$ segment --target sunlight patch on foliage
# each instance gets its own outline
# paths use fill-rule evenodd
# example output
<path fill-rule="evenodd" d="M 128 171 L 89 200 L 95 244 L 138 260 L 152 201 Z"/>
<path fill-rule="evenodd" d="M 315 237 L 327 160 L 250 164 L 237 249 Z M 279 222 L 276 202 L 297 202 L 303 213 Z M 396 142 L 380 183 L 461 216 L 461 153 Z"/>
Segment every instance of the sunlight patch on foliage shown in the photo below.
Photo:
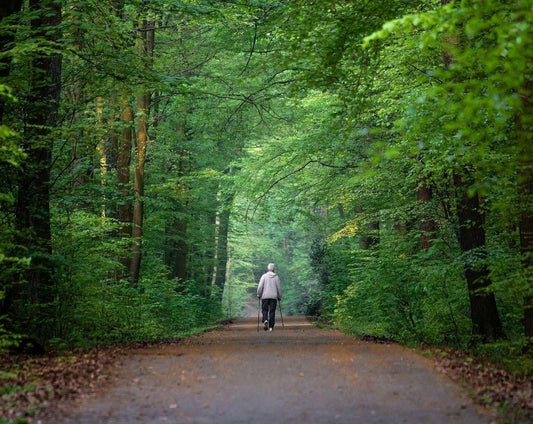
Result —
<path fill-rule="evenodd" d="M 336 232 L 327 238 L 327 244 L 333 244 L 342 237 L 355 237 L 358 233 L 359 225 L 359 219 L 356 219 L 349 222 L 340 230 Z"/>

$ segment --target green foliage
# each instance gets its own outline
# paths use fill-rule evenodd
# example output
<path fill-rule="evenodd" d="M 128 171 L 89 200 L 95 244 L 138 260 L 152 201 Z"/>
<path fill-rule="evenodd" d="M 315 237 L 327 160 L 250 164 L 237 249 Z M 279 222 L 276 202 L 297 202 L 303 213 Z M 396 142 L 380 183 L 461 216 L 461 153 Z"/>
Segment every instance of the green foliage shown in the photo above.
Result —
<path fill-rule="evenodd" d="M 445 269 L 440 260 L 444 246 L 436 243 L 429 252 L 416 252 L 417 233 L 413 233 L 407 240 L 392 234 L 382 237 L 379 245 L 369 254 L 368 250 L 355 249 L 351 256 L 348 268 L 350 285 L 337 295 L 332 317 L 334 321 L 347 330 L 363 336 L 375 336 L 400 341 L 404 343 L 422 343 L 444 345 L 467 346 L 470 335 L 469 313 L 466 290 L 461 278 L 462 269 L 457 267 L 457 263 L 451 262 Z"/>
<path fill-rule="evenodd" d="M 252 203 L 248 211 L 256 210 L 271 223 L 280 216 L 309 225 L 314 236 L 305 248 L 311 253 L 310 264 L 318 275 L 320 312 L 349 331 L 414 343 L 446 344 L 464 347 L 471 343 L 470 305 L 463 274 L 464 265 L 480 262 L 476 249 L 461 254 L 457 241 L 457 197 L 451 176 L 468 171 L 473 173 L 473 184 L 466 189 L 469 196 L 481 196 L 485 223 L 487 265 L 507 336 L 516 341 L 522 336 L 523 299 L 530 294 L 531 285 L 522 266 L 516 229 L 520 212 L 530 211 L 530 199 L 521 195 L 519 174 L 530 166 L 530 137 L 517 134 L 517 116 L 528 130 L 531 119 L 521 99 L 529 98 L 530 68 L 531 36 L 531 9 L 527 2 L 454 2 L 443 8 L 439 2 L 392 2 L 331 2 L 291 2 L 282 13 L 291 19 L 277 21 L 286 45 L 274 56 L 277 66 L 290 68 L 295 81 L 290 99 L 278 102 L 281 120 L 271 126 L 272 131 L 253 140 L 243 162 L 241 187 Z M 420 247 L 420 222 L 433 221 L 435 228 L 430 249 Z M 417 191 L 423 183 L 428 186 L 433 199 L 427 203 L 416 202 Z"/>
<path fill-rule="evenodd" d="M 181 283 L 175 279 L 169 279 L 164 265 L 160 263 L 149 265 L 146 274 L 151 276 L 142 279 L 136 289 L 126 280 L 116 282 L 114 276 L 119 274 L 122 266 L 118 260 L 130 241 L 107 237 L 118 225 L 110 219 L 102 220 L 101 216 L 78 212 L 72 215 L 62 229 L 65 236 L 58 238 L 56 250 L 65 260 L 63 267 L 64 276 L 58 290 L 62 300 L 56 313 L 57 323 L 55 347 L 60 346 L 63 340 L 67 345 L 82 345 L 128 341 L 144 341 L 175 337 L 208 326 L 220 318 L 220 304 L 214 293 L 206 298 L 190 290 L 192 285 Z"/>
<path fill-rule="evenodd" d="M 0 163 L 6 163 L 16 167 L 26 156 L 20 146 L 20 140 L 16 133 L 8 126 L 3 123 L 0 127 Z M 0 102 L 12 104 L 16 103 L 16 99 L 12 94 L 12 90 L 7 85 L 0 84 Z M 1 197 L 0 200 L 4 200 Z"/>
<path fill-rule="evenodd" d="M 64 7 L 61 23 L 46 26 L 40 34 L 29 23 L 44 10 L 23 10 L 2 21 L 1 33 L 12 39 L 1 59 L 14 94 L 24 100 L 18 103 L 2 84 L 3 101 L 11 101 L 3 120 L 22 132 L 26 127 L 25 115 L 40 99 L 29 100 L 28 84 L 34 59 L 52 54 L 62 54 L 62 97 L 54 134 L 51 182 L 53 285 L 49 292 L 54 301 L 23 306 L 23 297 L 16 301 L 22 308 L 10 311 L 9 325 L 39 337 L 56 347 L 77 343 L 142 339 L 177 333 L 218 320 L 222 292 L 211 284 L 218 255 L 223 253 L 224 241 L 216 222 L 227 211 L 233 194 L 231 162 L 242 152 L 243 136 L 257 119 L 256 107 L 268 112 L 270 92 L 264 90 L 265 84 L 277 84 L 276 77 L 257 72 L 245 51 L 259 20 L 264 22 L 279 4 L 275 2 L 255 2 L 251 5 L 218 5 L 194 1 L 131 3 L 75 1 Z M 131 183 L 120 184 L 117 166 L 117 142 L 123 131 L 136 124 L 119 118 L 125 105 L 133 106 L 140 89 L 153 93 L 146 177 L 142 273 L 140 286 L 131 288 L 125 267 L 132 242 L 123 223 L 118 218 L 118 211 L 133 200 Z M 0 177 L 5 188 L 0 195 L 2 211 L 1 278 L 26 294 L 29 285 L 21 277 L 27 263 L 3 252 L 16 244 L 17 182 L 10 178 L 13 169 L 25 158 L 14 133 L 1 126 Z M 148 67 L 139 52 L 139 16 L 146 16 L 156 24 L 153 66 Z M 43 77 L 37 84 L 44 86 L 50 81 Z M 51 329 L 46 336 L 38 326 Z M 177 258 L 185 263 L 179 270 Z M 31 157 L 25 165 L 34 166 Z M 60 41 L 53 36 L 62 33 Z"/>
<path fill-rule="evenodd" d="M 2 281 L 2 285 L 0 285 L 0 305 L 5 297 L 5 284 L 9 281 L 16 280 L 20 272 L 28 266 L 29 262 L 29 258 L 22 258 L 11 256 L 8 254 L 12 241 L 12 232 L 9 223 L 2 219 L 0 222 L 0 281 Z M 0 166 L 8 166 L 12 168 L 16 168 L 25 157 L 24 153 L 20 146 L 20 140 L 16 133 L 6 125 L 1 124 L 0 127 Z M 17 346 L 20 336 L 15 333 L 11 330 L 6 329 L 5 321 L 7 317 L 4 315 L 0 315 L 0 354 L 4 354 L 10 349 Z M 0 195 L 0 212 L 12 205 L 14 200 L 12 194 L 6 191 L 3 186 Z M 5 103 L 15 103 L 16 100 L 11 93 L 11 89 L 0 83 L 0 102 Z"/>
<path fill-rule="evenodd" d="M 151 341 L 159 339 L 179 337 L 200 328 L 206 328 L 220 318 L 219 304 L 214 297 L 208 299 L 196 294 L 182 293 L 177 290 L 179 283 L 156 276 L 140 282 L 139 289 L 132 288 L 129 284 L 85 286 L 86 294 L 79 300 L 76 310 L 76 331 L 72 334 L 67 334 L 69 343 L 95 344 L 130 341 Z"/>
<path fill-rule="evenodd" d="M 352 333 L 406 342 L 465 346 L 472 342 L 464 266 L 480 260 L 476 250 L 461 253 L 457 240 L 459 195 L 452 178 L 468 169 L 473 183 L 465 189 L 469 196 L 480 196 L 485 222 L 487 265 L 508 341 L 485 349 L 492 352 L 518 351 L 522 345 L 524 299 L 531 295 L 531 282 L 522 266 L 518 234 L 519 216 L 532 210 L 521 184 L 530 164 L 532 119 L 526 99 L 530 96 L 533 17 L 529 1 L 455 1 L 442 8 L 439 1 L 271 1 L 215 2 L 197 1 L 127 2 L 117 11 L 115 1 L 73 1 L 64 9 L 62 24 L 47 30 L 64 36 L 53 43 L 31 30 L 26 10 L 2 22 L 2 33 L 17 35 L 1 59 L 11 61 L 7 82 L 12 91 L 0 85 L 0 97 L 11 106 L 0 129 L 0 210 L 0 279 L 26 291 L 23 275 L 29 261 L 10 253 L 17 240 L 15 220 L 18 183 L 9 177 L 28 158 L 20 147 L 30 102 L 13 100 L 26 99 L 32 59 L 49 53 L 63 54 L 62 95 L 54 142 L 50 183 L 54 276 L 51 302 L 22 309 L 31 315 L 1 317 L 0 350 L 16 344 L 17 324 L 38 335 L 41 323 L 52 329 L 49 345 L 60 347 L 173 337 L 256 306 L 255 289 L 267 263 L 275 262 L 283 285 L 285 314 L 319 314 Z M 135 199 L 132 188 L 135 145 L 127 153 L 133 158 L 127 183 L 121 182 L 117 159 L 122 133 L 135 128 L 139 114 L 134 101 L 140 92 L 152 93 L 145 178 L 141 278 L 135 288 L 128 279 L 127 260 L 132 247 L 131 226 L 120 221 L 119 211 Z M 146 15 L 155 26 L 154 57 L 144 57 L 139 50 L 139 19 Z M 434 223 L 430 248 L 421 245 L 422 223 Z M 430 190 L 432 199 L 416 200 L 420 187 Z M 126 105 L 133 108 L 133 122 L 120 117 Z M 223 289 L 218 278 L 223 271 L 228 279 Z"/>
<path fill-rule="evenodd" d="M 225 287 L 223 309 L 227 316 L 239 316 L 245 311 L 241 310 L 246 304 L 257 309 L 256 292 L 258 283 L 261 276 L 266 270 L 268 263 L 273 262 L 276 266 L 276 273 L 280 276 L 283 297 L 282 302 L 283 313 L 287 315 L 296 314 L 314 315 L 317 311 L 316 304 L 320 291 L 317 278 L 309 267 L 306 247 L 309 241 L 309 235 L 304 232 L 298 224 L 287 222 L 280 216 L 276 222 L 257 220 L 245 224 L 235 219 L 232 223 L 230 243 L 229 247 L 231 254 L 228 278 Z M 239 212 L 237 208 L 235 216 Z"/>

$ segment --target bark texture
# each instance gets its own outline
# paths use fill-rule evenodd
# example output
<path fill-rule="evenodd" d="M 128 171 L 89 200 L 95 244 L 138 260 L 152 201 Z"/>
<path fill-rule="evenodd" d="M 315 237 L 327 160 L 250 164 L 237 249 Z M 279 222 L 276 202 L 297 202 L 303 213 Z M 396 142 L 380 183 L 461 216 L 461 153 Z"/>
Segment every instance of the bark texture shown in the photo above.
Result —
<path fill-rule="evenodd" d="M 39 319 L 45 319 L 53 300 L 53 279 L 54 267 L 51 257 L 52 250 L 51 241 L 50 203 L 50 172 L 52 156 L 53 140 L 51 133 L 56 122 L 59 103 L 61 74 L 61 58 L 60 54 L 38 53 L 32 62 L 29 96 L 25 99 L 26 115 L 22 144 L 27 156 L 17 176 L 17 194 L 15 206 L 15 218 L 17 234 L 18 256 L 31 258 L 31 263 L 23 277 L 24 285 L 6 293 L 6 303 L 8 307 L 15 298 L 23 302 L 21 306 L 25 308 L 34 305 L 33 311 L 38 310 Z M 34 11 L 40 11 L 31 22 L 31 28 L 35 34 L 53 40 L 61 36 L 56 29 L 61 20 L 61 7 L 59 2 L 48 2 L 32 0 L 29 7 Z M 38 325 L 34 317 L 28 317 L 30 327 L 25 330 L 31 333 L 38 331 L 31 323 Z M 47 330 L 39 332 L 41 337 L 46 337 Z"/>
<path fill-rule="evenodd" d="M 148 124 L 151 102 L 151 92 L 146 89 L 137 96 L 137 112 L 138 116 L 137 129 L 136 162 L 134 188 L 134 199 L 132 229 L 132 255 L 130 265 L 130 274 L 133 286 L 137 286 L 139 280 L 142 252 L 143 217 L 144 213 L 144 173 L 146 157 L 146 152 L 148 140 Z M 154 23 L 143 19 L 142 23 L 139 29 L 139 52 L 142 56 L 145 70 L 148 71 L 152 68 L 152 57 L 153 53 L 155 32 Z"/>

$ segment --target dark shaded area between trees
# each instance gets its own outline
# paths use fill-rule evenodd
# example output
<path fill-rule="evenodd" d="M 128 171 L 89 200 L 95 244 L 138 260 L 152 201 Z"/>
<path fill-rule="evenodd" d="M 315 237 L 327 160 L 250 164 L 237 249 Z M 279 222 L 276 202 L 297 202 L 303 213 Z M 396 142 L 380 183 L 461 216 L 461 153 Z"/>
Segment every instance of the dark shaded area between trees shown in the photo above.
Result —
<path fill-rule="evenodd" d="M 532 97 L 533 12 L 529 1 L 302 1 L 175 1 L 9 0 L 0 9 L 0 349 L 4 352 L 50 352 L 79 347 L 170 338 L 241 313 L 268 261 L 275 261 L 284 287 L 286 313 L 316 315 L 349 333 L 410 344 L 446 346 L 475 352 L 521 376 L 531 375 L 533 324 L 532 248 L 533 244 Z"/>

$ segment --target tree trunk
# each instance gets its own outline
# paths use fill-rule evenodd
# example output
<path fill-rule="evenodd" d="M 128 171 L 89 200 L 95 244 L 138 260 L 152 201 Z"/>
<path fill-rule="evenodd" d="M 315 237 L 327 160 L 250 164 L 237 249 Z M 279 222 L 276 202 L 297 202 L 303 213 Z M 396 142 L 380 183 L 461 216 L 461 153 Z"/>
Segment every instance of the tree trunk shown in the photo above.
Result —
<path fill-rule="evenodd" d="M 30 93 L 27 99 L 26 118 L 22 144 L 27 155 L 17 177 L 17 195 L 15 207 L 15 219 L 17 234 L 17 245 L 22 248 L 18 256 L 31 258 L 31 263 L 24 277 L 26 290 L 17 290 L 17 293 L 6 293 L 7 306 L 11 300 L 9 296 L 26 297 L 25 306 L 29 304 L 38 305 L 42 312 L 30 318 L 42 321 L 47 316 L 53 297 L 53 264 L 50 256 L 52 252 L 51 241 L 50 202 L 50 175 L 53 141 L 51 131 L 56 122 L 59 103 L 61 75 L 61 56 L 57 54 L 41 54 L 32 61 L 32 77 L 30 81 Z M 59 2 L 43 2 L 32 0 L 30 4 L 31 11 L 41 11 L 31 22 L 31 28 L 36 34 L 55 41 L 61 35 L 56 31 L 61 19 L 61 8 Z M 38 330 L 34 328 L 27 328 L 30 332 Z"/>
<path fill-rule="evenodd" d="M 137 102 L 139 115 L 138 122 L 136 156 L 136 163 L 134 181 L 134 199 L 132 223 L 132 255 L 130 265 L 130 274 L 133 286 L 137 286 L 139 278 L 142 250 L 141 252 L 142 244 L 143 218 L 144 210 L 144 172 L 148 137 L 147 130 L 150 97 L 146 93 L 138 96 Z"/>
<path fill-rule="evenodd" d="M 218 213 L 217 217 L 216 240 L 216 248 L 215 263 L 212 283 L 223 290 L 225 285 L 228 255 L 228 237 L 230 216 L 231 212 L 230 208 L 233 200 L 233 194 L 220 202 L 222 210 Z"/>
<path fill-rule="evenodd" d="M 151 95 L 150 91 L 145 91 L 137 96 L 138 119 L 137 130 L 136 162 L 134 186 L 134 200 L 132 230 L 132 256 L 130 266 L 130 274 L 133 286 L 137 286 L 139 278 L 141 263 L 144 203 L 143 199 L 144 193 L 144 173 L 148 135 L 148 122 L 150 109 Z M 142 56 L 144 61 L 144 66 L 147 71 L 151 69 L 155 32 L 154 23 L 143 19 L 141 27 L 139 29 L 139 52 Z"/>
<path fill-rule="evenodd" d="M 494 295 L 489 289 L 492 283 L 489 276 L 489 272 L 486 262 L 486 241 L 484 225 L 484 213 L 481 207 L 478 194 L 469 197 L 468 190 L 473 183 L 471 172 L 466 164 L 464 175 L 454 173 L 453 178 L 457 199 L 457 214 L 458 238 L 460 249 L 466 256 L 464 267 L 464 272 L 467 283 L 471 310 L 472 330 L 473 335 L 481 338 L 483 342 L 496 340 L 504 337 L 503 331 Z M 443 51 L 443 61 L 445 68 L 449 69 L 453 62 L 453 58 L 448 50 Z M 457 44 L 453 37 L 446 40 L 451 44 Z M 441 0 L 442 5 L 448 4 L 451 0 Z"/>
<path fill-rule="evenodd" d="M 100 182 L 101 186 L 106 186 L 107 164 L 107 151 L 106 140 L 104 136 L 100 136 L 96 148 L 99 157 L 100 171 Z M 103 126 L 103 122 L 104 102 L 101 96 L 96 99 L 96 111 L 97 123 L 99 127 Z M 102 195 L 101 214 L 101 222 L 103 226 L 105 224 L 106 214 L 106 199 L 105 194 Z"/>
<path fill-rule="evenodd" d="M 131 155 L 133 134 L 132 126 L 133 120 L 133 112 L 131 107 L 123 97 L 120 101 L 122 109 L 120 117 L 122 128 L 117 148 L 117 160 L 116 167 L 118 182 L 118 188 L 120 201 L 118 207 L 117 217 L 120 224 L 120 231 L 123 236 L 128 237 L 132 237 L 132 224 L 133 218 L 131 197 L 130 176 Z M 129 254 L 120 255 L 119 261 L 129 271 L 131 259 Z"/>
<path fill-rule="evenodd" d="M 120 93 L 118 98 L 120 132 L 112 134 L 113 157 L 110 164 L 115 170 L 117 175 L 118 189 L 118 203 L 116 209 L 116 218 L 120 224 L 119 234 L 124 238 L 131 239 L 132 235 L 133 207 L 131 199 L 132 195 L 132 190 L 130 186 L 130 170 L 132 153 L 134 120 L 132 106 L 128 101 L 126 93 Z M 121 253 L 119 257 L 119 262 L 123 265 L 123 269 L 118 272 L 116 276 L 117 281 L 125 277 L 130 272 L 132 248 Z M 110 12 L 122 20 L 124 16 L 124 0 L 111 0 L 110 4 L 111 8 Z"/>
<path fill-rule="evenodd" d="M 487 257 L 484 224 L 484 216 L 478 196 L 468 196 L 468 189 L 472 182 L 469 172 L 465 171 L 465 175 L 454 174 L 454 185 L 457 191 L 457 205 L 458 235 L 459 245 L 462 252 L 467 255 L 464 266 L 464 272 L 468 289 L 471 309 L 472 331 L 474 336 L 479 336 L 484 342 L 497 340 L 504 337 L 494 294 L 489 291 L 491 283 L 489 272 L 486 262 Z"/>
<path fill-rule="evenodd" d="M 219 205 L 220 205 L 221 195 L 219 190 L 216 197 L 216 202 L 217 208 L 215 212 L 215 216 L 214 249 L 213 266 L 212 271 L 211 286 L 216 284 L 217 275 L 219 251 L 219 244 L 220 240 L 219 238 L 221 218 L 221 213 Z"/>

